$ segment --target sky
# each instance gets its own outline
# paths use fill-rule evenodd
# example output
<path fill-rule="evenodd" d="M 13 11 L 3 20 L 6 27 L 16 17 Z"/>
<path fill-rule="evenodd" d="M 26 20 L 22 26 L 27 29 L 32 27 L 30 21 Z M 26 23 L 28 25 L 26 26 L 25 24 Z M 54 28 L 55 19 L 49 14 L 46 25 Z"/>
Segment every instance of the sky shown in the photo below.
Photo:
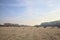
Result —
<path fill-rule="evenodd" d="M 43 22 L 47 22 L 51 21 L 60 20 L 60 0 L 0 0 L 0 24 L 7 23 L 14 23 L 28 25 L 37 25 Z"/>

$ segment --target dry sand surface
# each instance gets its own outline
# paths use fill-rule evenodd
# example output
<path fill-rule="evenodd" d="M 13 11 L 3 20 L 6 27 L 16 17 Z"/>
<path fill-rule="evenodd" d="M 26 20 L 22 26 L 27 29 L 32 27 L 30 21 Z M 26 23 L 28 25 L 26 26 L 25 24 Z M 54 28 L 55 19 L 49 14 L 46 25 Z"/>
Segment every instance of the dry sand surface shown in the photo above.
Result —
<path fill-rule="evenodd" d="M 60 40 L 60 29 L 58 28 L 47 28 L 37 27 L 39 28 L 35 27 L 0 27 L 0 40 Z"/>

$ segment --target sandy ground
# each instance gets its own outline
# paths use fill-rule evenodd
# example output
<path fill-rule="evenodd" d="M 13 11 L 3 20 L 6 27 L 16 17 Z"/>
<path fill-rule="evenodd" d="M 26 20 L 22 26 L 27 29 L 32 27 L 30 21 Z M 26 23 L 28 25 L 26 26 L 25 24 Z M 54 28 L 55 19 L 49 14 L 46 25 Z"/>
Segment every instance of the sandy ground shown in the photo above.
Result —
<path fill-rule="evenodd" d="M 47 28 L 37 27 L 39 28 L 35 27 L 0 27 L 0 40 L 60 40 L 60 28 Z"/>

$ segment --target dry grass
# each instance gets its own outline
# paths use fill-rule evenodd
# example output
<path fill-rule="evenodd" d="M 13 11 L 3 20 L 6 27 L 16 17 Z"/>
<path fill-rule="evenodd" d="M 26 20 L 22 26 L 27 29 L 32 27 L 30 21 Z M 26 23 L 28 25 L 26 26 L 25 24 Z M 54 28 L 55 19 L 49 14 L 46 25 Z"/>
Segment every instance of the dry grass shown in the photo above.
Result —
<path fill-rule="evenodd" d="M 38 27 L 40 28 L 34 27 L 0 27 L 0 40 L 60 40 L 60 29 L 58 28 L 46 28 Z"/>

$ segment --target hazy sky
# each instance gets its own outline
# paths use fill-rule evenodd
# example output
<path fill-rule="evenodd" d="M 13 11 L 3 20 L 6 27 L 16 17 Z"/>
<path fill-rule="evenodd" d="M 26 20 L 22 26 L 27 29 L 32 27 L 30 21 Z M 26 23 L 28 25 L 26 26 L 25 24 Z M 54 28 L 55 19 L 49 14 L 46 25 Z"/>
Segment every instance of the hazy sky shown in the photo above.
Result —
<path fill-rule="evenodd" d="M 49 21 L 60 20 L 60 0 L 0 0 L 0 23 L 8 23 L 6 22 L 11 23 L 15 23 L 22 24 L 31 25 L 40 24 L 42 22 Z"/>

